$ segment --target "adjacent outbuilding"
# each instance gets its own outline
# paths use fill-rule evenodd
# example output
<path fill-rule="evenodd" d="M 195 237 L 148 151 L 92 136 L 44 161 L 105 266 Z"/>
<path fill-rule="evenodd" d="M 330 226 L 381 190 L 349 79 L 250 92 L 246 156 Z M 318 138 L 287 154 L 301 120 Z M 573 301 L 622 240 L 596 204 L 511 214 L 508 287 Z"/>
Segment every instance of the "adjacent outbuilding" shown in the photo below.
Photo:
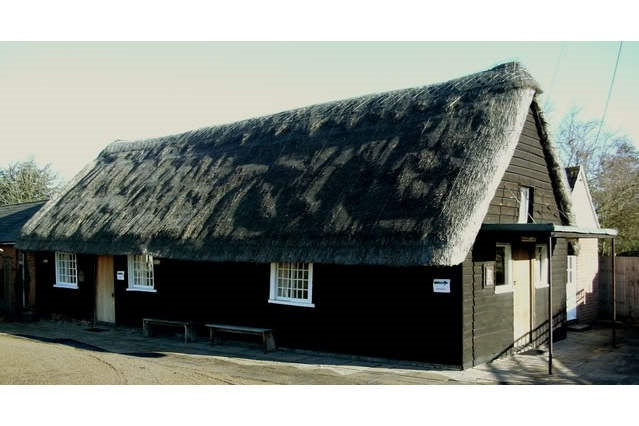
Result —
<path fill-rule="evenodd" d="M 22 227 L 46 201 L 36 201 L 0 206 L 0 314 L 12 319 L 23 317 L 28 313 L 35 304 L 35 288 L 34 284 L 35 272 L 35 258 L 33 254 L 16 249 L 15 244 Z"/>
<path fill-rule="evenodd" d="M 34 252 L 37 260 L 37 300 L 40 311 L 141 327 L 143 317 L 204 323 L 219 323 L 272 329 L 278 345 L 418 360 L 468 367 L 547 341 L 549 312 L 558 336 L 565 330 L 568 239 L 583 231 L 573 226 L 569 186 L 547 132 L 537 98 L 539 86 L 520 64 L 510 63 L 447 82 L 328 103 L 155 139 L 112 143 L 26 224 L 17 247 Z"/>
<path fill-rule="evenodd" d="M 585 325 L 593 323 L 599 316 L 599 242 L 597 238 L 586 238 L 579 238 L 570 248 L 573 248 L 568 257 L 567 296 L 567 319 Z M 600 225 L 587 180 L 584 168 L 580 166 L 566 167 L 566 172 L 570 189 L 575 219 L 575 225 L 584 228 L 599 229 Z"/>

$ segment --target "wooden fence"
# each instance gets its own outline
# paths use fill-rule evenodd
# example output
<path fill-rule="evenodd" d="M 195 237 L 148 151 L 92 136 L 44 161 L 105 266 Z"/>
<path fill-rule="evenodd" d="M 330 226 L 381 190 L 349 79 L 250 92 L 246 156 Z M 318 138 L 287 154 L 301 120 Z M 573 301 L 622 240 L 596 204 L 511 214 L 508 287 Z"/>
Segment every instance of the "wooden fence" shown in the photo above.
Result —
<path fill-rule="evenodd" d="M 639 319 L 639 257 L 615 257 L 616 287 L 616 302 L 617 318 Z M 612 290 L 611 259 L 608 255 L 599 257 L 599 279 L 600 293 L 599 297 L 600 309 L 600 318 L 609 319 L 612 317 Z"/>

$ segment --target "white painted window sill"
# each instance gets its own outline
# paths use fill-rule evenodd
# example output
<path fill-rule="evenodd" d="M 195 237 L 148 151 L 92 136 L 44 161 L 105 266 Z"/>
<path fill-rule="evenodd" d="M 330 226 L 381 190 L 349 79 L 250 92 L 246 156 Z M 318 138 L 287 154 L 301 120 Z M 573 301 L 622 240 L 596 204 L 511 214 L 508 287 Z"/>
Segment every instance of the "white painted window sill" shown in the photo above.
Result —
<path fill-rule="evenodd" d="M 535 283 L 535 287 L 536 289 L 540 289 L 549 288 L 549 284 L 547 283 Z"/>
<path fill-rule="evenodd" d="M 127 288 L 126 291 L 138 292 L 157 293 L 157 291 L 156 289 L 138 288 L 135 287 L 131 288 Z"/>
<path fill-rule="evenodd" d="M 52 286 L 55 288 L 76 289 L 80 289 L 79 288 L 77 284 L 65 283 L 57 283 Z"/>
<path fill-rule="evenodd" d="M 295 306 L 304 307 L 314 307 L 316 306 L 312 303 L 308 302 L 296 301 L 283 300 L 275 299 L 269 299 L 267 303 L 278 304 Z"/>
<path fill-rule="evenodd" d="M 512 284 L 508 284 L 510 285 L 496 285 L 495 288 L 495 294 L 497 294 L 512 293 L 514 290 L 514 288 Z"/>

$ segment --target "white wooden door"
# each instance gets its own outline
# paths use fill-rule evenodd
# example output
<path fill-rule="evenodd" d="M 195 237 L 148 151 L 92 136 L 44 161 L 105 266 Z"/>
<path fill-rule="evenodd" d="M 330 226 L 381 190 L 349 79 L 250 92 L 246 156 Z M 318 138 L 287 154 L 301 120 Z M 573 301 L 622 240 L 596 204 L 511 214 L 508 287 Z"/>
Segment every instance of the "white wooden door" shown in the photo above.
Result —
<path fill-rule="evenodd" d="M 114 261 L 112 256 L 98 256 L 97 261 L 96 299 L 96 320 L 100 322 L 115 323 L 115 310 L 114 287 Z"/>
<path fill-rule="evenodd" d="M 531 326 L 531 258 L 529 251 L 524 248 L 513 249 L 513 315 L 514 313 L 513 322 L 514 340 L 518 346 L 528 343 Z"/>
<path fill-rule="evenodd" d="M 567 258 L 567 272 L 566 295 L 566 305 L 567 319 L 568 321 L 577 319 L 577 256 L 569 255 Z"/>

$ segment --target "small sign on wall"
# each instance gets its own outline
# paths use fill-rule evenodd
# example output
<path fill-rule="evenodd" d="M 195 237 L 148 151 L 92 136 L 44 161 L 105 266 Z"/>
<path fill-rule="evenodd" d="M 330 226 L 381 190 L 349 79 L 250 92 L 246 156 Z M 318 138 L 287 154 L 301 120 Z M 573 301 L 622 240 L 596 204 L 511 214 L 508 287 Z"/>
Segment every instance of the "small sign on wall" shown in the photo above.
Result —
<path fill-rule="evenodd" d="M 433 282 L 433 292 L 436 293 L 450 293 L 450 279 L 434 279 Z"/>
<path fill-rule="evenodd" d="M 125 276 L 125 272 L 123 271 L 116 271 L 116 279 L 120 281 L 123 281 Z"/>
<path fill-rule="evenodd" d="M 483 264 L 483 287 L 486 288 L 490 287 L 494 287 L 495 267 L 496 266 L 492 263 L 487 263 Z"/>

